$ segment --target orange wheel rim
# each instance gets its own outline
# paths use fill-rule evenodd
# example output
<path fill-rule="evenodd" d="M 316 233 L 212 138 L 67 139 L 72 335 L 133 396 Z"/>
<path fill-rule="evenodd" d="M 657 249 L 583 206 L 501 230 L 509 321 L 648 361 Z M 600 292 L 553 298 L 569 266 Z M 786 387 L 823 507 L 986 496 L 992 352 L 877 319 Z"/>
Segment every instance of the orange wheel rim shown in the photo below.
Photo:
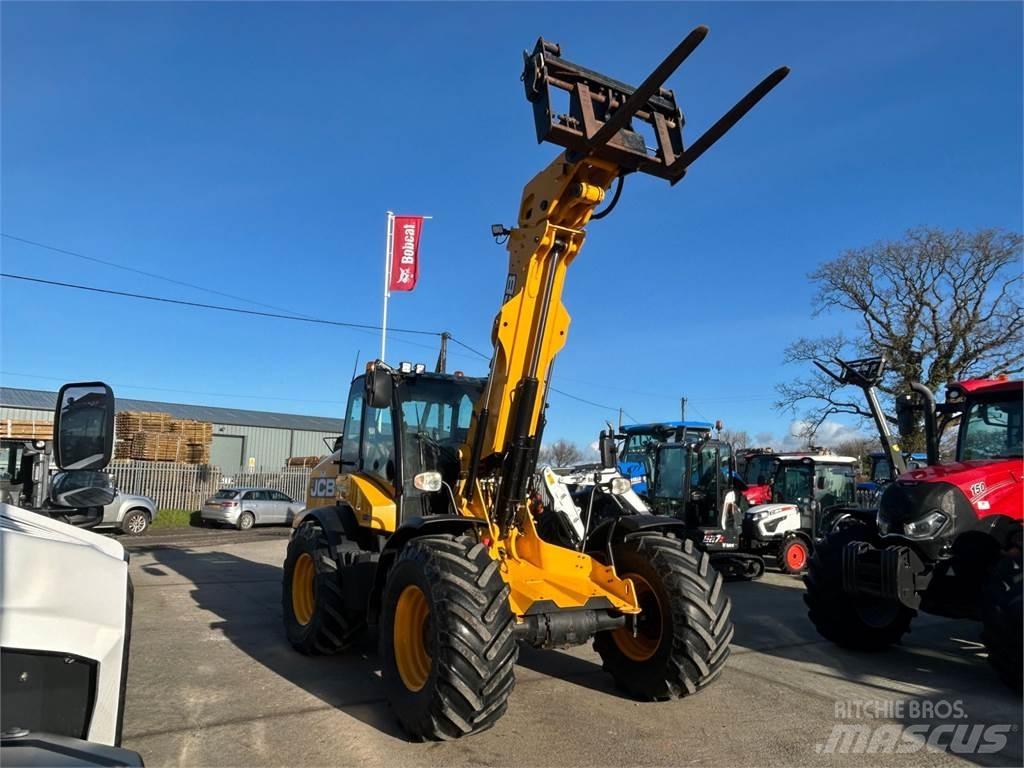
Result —
<path fill-rule="evenodd" d="M 304 626 L 309 624 L 313 616 L 315 600 L 314 588 L 315 565 L 310 554 L 304 552 L 298 558 L 293 569 L 291 591 L 293 615 L 298 623 Z"/>
<path fill-rule="evenodd" d="M 787 549 L 786 556 L 786 561 L 788 566 L 793 569 L 799 569 L 803 568 L 807 560 L 807 551 L 804 545 L 798 542 L 792 545 Z"/>
<path fill-rule="evenodd" d="M 623 654 L 632 661 L 643 662 L 653 657 L 661 646 L 663 630 L 663 615 L 662 608 L 658 595 L 647 580 L 636 574 L 630 573 L 623 576 L 633 581 L 642 613 L 634 618 L 635 626 L 625 626 L 612 631 L 612 637 L 616 645 Z"/>
<path fill-rule="evenodd" d="M 408 585 L 401 593 L 395 608 L 393 638 L 394 653 L 397 669 L 405 687 L 412 692 L 421 690 L 425 686 L 431 670 L 431 658 L 427 649 L 426 633 L 430 615 L 429 604 L 423 591 L 415 585 Z"/>

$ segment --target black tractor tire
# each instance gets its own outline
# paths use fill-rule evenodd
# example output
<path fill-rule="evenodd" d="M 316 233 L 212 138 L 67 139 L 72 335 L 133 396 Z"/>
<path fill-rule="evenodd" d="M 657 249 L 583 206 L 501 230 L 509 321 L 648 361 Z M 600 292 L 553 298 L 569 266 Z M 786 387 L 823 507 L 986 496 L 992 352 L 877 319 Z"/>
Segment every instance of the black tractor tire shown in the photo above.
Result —
<path fill-rule="evenodd" d="M 449 740 L 482 731 L 492 726 L 504 713 L 515 682 L 514 669 L 519 649 L 513 634 L 514 619 L 508 601 L 509 589 L 500 575 L 498 562 L 490 557 L 486 547 L 474 537 L 464 536 L 426 536 L 409 541 L 400 551 L 388 575 L 383 594 L 379 631 L 382 676 L 389 703 L 405 731 L 416 740 Z"/>
<path fill-rule="evenodd" d="M 1024 688 L 1024 672 L 1022 668 L 1022 628 L 1024 621 L 1022 610 L 1022 574 L 1021 557 L 1003 557 L 994 569 L 983 597 L 982 615 L 983 627 L 981 636 L 987 650 L 989 662 L 1003 681 L 1019 694 Z"/>
<path fill-rule="evenodd" d="M 365 609 L 357 610 L 346 606 L 342 594 L 338 562 L 331 553 L 330 543 L 324 530 L 313 520 L 299 526 L 290 539 L 283 567 L 282 596 L 282 614 L 288 640 L 295 649 L 306 655 L 330 655 L 348 648 L 358 637 L 365 627 Z M 341 547 L 357 549 L 353 542 L 343 541 Z"/>
<path fill-rule="evenodd" d="M 243 511 L 239 516 L 236 526 L 238 530 L 242 531 L 251 530 L 255 525 L 255 517 L 253 513 L 248 511 Z"/>
<path fill-rule="evenodd" d="M 877 537 L 872 526 L 853 522 L 833 532 L 815 547 L 804 580 L 806 590 L 804 598 L 809 618 L 823 637 L 841 646 L 861 651 L 878 651 L 898 642 L 907 631 L 916 612 L 895 601 L 849 594 L 842 589 L 842 563 L 843 551 L 848 542 L 859 541 L 877 544 Z"/>
<path fill-rule="evenodd" d="M 792 536 L 784 541 L 780 547 L 777 558 L 780 569 L 784 572 L 791 575 L 798 575 L 803 573 L 807 570 L 811 555 L 812 547 L 807 540 L 799 536 Z"/>
<path fill-rule="evenodd" d="M 692 541 L 659 532 L 650 532 L 616 545 L 613 551 L 615 567 L 620 576 L 632 578 L 639 594 L 642 613 L 634 619 L 629 617 L 625 628 L 597 633 L 593 646 L 602 659 L 604 669 L 612 675 L 618 687 L 633 697 L 644 700 L 665 700 L 676 699 L 699 692 L 719 676 L 729 655 L 734 628 L 730 619 L 731 603 L 723 587 L 724 579 L 712 566 L 709 554 L 696 547 Z"/>

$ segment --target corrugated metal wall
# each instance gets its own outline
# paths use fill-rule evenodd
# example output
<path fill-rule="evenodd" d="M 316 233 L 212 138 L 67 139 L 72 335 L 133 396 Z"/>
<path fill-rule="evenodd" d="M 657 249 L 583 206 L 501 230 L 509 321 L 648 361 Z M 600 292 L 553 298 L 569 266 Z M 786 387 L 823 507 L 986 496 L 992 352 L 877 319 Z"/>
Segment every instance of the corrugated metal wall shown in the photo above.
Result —
<path fill-rule="evenodd" d="M 322 439 L 326 437 L 332 441 L 337 437 L 336 433 L 218 424 L 212 426 L 214 434 L 233 435 L 241 436 L 244 442 L 243 453 L 243 461 L 247 464 L 249 457 L 253 457 L 257 467 L 271 469 L 282 468 L 290 456 L 322 456 L 329 452 Z M 0 419 L 34 420 L 52 422 L 52 411 L 35 409 L 16 408 L 0 406 Z"/>
<path fill-rule="evenodd" d="M 49 410 L 18 408 L 4 406 L 0 406 L 0 419 L 23 420 L 33 420 L 48 422 L 52 422 L 53 418 L 53 412 Z"/>

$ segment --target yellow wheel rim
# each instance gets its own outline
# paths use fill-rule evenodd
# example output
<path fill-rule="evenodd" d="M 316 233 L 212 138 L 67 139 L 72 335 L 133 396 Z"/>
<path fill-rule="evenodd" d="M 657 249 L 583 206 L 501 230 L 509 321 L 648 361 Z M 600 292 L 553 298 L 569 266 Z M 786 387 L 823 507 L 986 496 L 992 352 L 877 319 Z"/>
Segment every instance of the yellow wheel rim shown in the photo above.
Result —
<path fill-rule="evenodd" d="M 293 569 L 291 591 L 293 615 L 299 624 L 304 626 L 309 624 L 312 618 L 314 610 L 314 588 L 315 564 L 310 554 L 304 552 L 298 558 Z"/>
<path fill-rule="evenodd" d="M 430 612 L 428 601 L 422 590 L 414 585 L 409 585 L 401 592 L 395 609 L 393 642 L 396 665 L 400 676 L 406 688 L 414 692 L 422 689 L 426 683 L 431 669 L 431 659 L 427 649 L 425 634 L 427 629 Z"/>
<path fill-rule="evenodd" d="M 642 612 L 633 620 L 637 623 L 635 636 L 632 626 L 621 627 L 612 632 L 612 637 L 619 650 L 629 659 L 636 662 L 644 662 L 653 657 L 661 645 L 663 616 L 661 605 L 656 592 L 644 578 L 631 572 L 623 577 L 633 580 Z"/>

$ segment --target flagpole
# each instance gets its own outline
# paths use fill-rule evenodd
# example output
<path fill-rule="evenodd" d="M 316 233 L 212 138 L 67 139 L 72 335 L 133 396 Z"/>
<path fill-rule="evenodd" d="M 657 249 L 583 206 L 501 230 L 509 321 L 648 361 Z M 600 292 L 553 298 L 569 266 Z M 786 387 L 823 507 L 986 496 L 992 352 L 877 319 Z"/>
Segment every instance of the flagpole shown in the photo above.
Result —
<path fill-rule="evenodd" d="M 380 360 L 385 361 L 386 343 L 386 332 L 388 312 L 388 302 L 390 294 L 389 288 L 391 277 L 391 257 L 393 237 L 394 214 L 390 209 L 387 213 L 387 228 L 385 252 L 384 288 L 383 299 L 383 312 L 381 334 L 381 341 Z"/>

